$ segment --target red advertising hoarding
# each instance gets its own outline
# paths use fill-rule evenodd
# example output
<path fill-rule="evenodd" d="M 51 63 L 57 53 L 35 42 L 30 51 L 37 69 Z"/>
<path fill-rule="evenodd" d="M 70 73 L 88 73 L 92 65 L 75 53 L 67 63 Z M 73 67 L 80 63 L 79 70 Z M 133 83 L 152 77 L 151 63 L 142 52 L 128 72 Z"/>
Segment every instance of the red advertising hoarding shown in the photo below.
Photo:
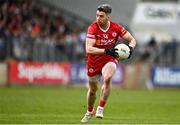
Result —
<path fill-rule="evenodd" d="M 14 62 L 9 64 L 9 82 L 13 84 L 13 83 L 18 84 L 26 84 L 31 83 L 36 84 L 34 83 L 43 84 L 65 84 L 69 82 L 70 80 L 70 64 L 68 63 L 54 63 L 28 62 Z"/>

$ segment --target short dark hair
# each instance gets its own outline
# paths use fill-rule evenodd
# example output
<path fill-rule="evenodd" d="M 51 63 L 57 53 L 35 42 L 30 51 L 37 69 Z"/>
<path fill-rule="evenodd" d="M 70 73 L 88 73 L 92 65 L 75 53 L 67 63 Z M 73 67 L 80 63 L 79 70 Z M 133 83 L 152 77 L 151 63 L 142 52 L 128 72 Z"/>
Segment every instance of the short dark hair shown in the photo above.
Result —
<path fill-rule="evenodd" d="M 105 12 L 107 14 L 108 13 L 109 15 L 112 11 L 112 9 L 111 5 L 107 4 L 102 4 L 98 6 L 97 9 L 97 10 Z"/>

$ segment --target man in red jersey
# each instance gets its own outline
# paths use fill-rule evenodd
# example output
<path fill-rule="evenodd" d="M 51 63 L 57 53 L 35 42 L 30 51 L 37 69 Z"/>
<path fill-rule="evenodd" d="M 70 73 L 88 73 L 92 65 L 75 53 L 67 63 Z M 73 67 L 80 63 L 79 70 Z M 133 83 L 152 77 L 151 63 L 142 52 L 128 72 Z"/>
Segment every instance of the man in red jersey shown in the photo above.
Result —
<path fill-rule="evenodd" d="M 110 94 L 111 88 L 111 84 L 112 78 L 116 70 L 116 66 L 118 62 L 118 53 L 117 53 L 115 48 L 113 47 L 115 46 L 117 42 L 119 37 L 120 37 L 128 41 L 130 50 L 130 57 L 134 48 L 136 44 L 136 42 L 132 35 L 122 26 L 110 20 L 110 16 L 112 9 L 112 7 L 108 4 L 103 4 L 99 6 L 98 7 L 96 13 L 96 21 L 93 22 L 88 28 L 86 40 L 86 47 L 87 69 L 87 74 L 89 78 L 89 88 L 87 94 L 87 111 L 81 121 L 82 122 L 84 123 L 89 121 L 89 120 L 93 115 L 95 99 L 96 99 L 96 94 L 98 87 L 98 83 L 100 79 L 101 75 L 102 77 L 104 82 L 101 89 L 99 104 L 96 111 L 96 117 L 99 118 L 103 118 L 103 115 L 104 107 Z"/>

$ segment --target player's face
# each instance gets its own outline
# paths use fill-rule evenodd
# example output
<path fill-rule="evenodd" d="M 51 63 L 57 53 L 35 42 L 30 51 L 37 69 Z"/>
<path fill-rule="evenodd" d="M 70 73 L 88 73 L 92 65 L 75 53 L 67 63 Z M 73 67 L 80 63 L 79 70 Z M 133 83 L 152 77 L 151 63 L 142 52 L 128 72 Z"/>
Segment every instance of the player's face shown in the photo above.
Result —
<path fill-rule="evenodd" d="M 99 26 L 102 26 L 107 25 L 109 17 L 110 16 L 102 11 L 97 10 L 96 15 L 96 19 Z"/>

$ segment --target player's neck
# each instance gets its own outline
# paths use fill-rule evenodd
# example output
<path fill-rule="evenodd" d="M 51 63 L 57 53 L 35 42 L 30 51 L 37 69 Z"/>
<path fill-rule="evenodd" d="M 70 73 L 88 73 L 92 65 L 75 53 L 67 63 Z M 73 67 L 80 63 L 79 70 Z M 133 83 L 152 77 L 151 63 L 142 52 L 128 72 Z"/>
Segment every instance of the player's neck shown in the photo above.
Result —
<path fill-rule="evenodd" d="M 107 31 L 109 29 L 110 25 L 110 21 L 108 21 L 107 24 L 103 25 L 104 26 L 99 26 L 99 28 L 103 31 Z"/>

